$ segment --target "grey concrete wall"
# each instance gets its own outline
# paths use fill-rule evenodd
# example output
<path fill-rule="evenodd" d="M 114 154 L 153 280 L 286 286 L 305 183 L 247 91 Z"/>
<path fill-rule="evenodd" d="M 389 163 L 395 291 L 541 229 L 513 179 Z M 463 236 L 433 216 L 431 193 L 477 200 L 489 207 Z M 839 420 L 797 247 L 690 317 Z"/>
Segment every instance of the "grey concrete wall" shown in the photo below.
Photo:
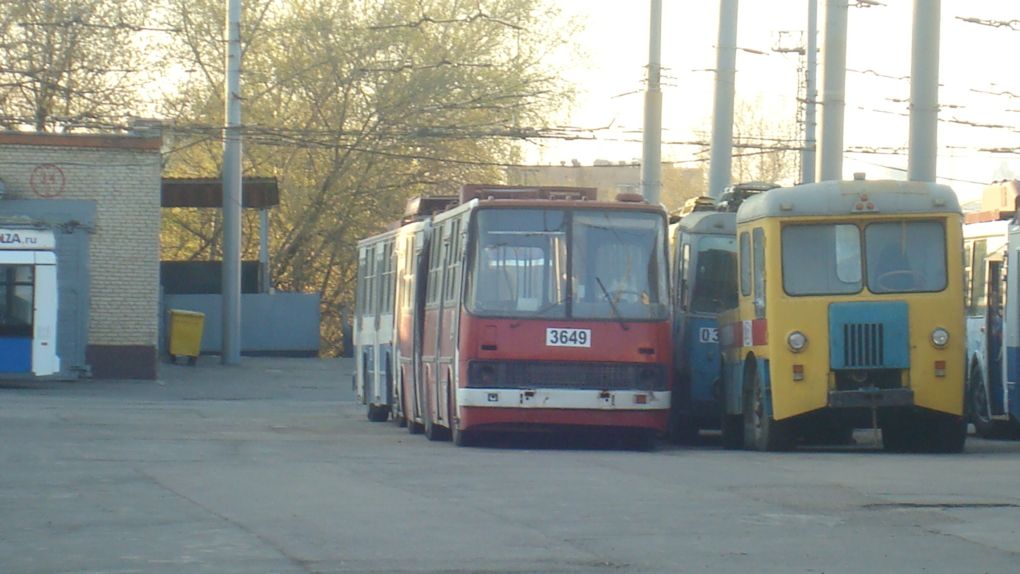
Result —
<path fill-rule="evenodd" d="M 314 355 L 318 353 L 320 342 L 320 298 L 318 294 L 293 293 L 274 293 L 270 294 L 241 294 L 241 352 L 251 354 L 279 354 Z M 164 295 L 162 319 L 165 325 L 170 309 L 177 309 L 205 313 L 201 349 L 203 353 L 220 353 L 222 343 L 222 295 Z M 160 348 L 166 349 L 165 341 Z"/>

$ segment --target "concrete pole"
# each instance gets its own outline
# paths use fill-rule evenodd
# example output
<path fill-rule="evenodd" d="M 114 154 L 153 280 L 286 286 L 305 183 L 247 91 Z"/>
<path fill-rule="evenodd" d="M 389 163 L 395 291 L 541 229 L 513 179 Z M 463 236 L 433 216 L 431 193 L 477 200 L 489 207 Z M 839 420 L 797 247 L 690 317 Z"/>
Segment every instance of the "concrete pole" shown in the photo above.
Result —
<path fill-rule="evenodd" d="M 801 183 L 810 183 L 815 181 L 817 143 L 816 138 L 817 76 L 817 45 L 818 23 L 818 5 L 817 0 L 808 0 L 808 18 L 806 56 L 807 60 L 806 66 L 805 115 L 805 144 L 801 156 Z"/>
<path fill-rule="evenodd" d="M 651 0 L 649 55 L 647 86 L 645 96 L 642 166 L 642 192 L 646 201 L 651 204 L 660 204 L 661 188 L 661 134 L 662 112 L 661 73 L 661 36 L 662 0 Z"/>
<path fill-rule="evenodd" d="M 718 199 L 725 188 L 731 184 L 732 166 L 733 115 L 734 109 L 736 44 L 738 9 L 738 0 L 720 0 L 720 18 L 717 48 L 717 57 L 711 152 L 709 171 L 708 192 L 711 197 Z"/>
<path fill-rule="evenodd" d="M 240 364 L 241 278 L 240 246 L 241 242 L 241 179 L 242 175 L 241 160 L 242 146 L 240 130 L 241 121 L 240 104 L 240 22 L 241 0 L 227 0 L 227 34 L 225 108 L 226 122 L 224 132 L 224 152 L 222 174 L 223 206 L 222 323 L 222 341 L 221 360 L 223 364 L 231 365 Z"/>
<path fill-rule="evenodd" d="M 819 157 L 819 180 L 824 181 L 842 179 L 843 140 L 845 101 L 846 57 L 848 0 L 826 0 L 825 29 L 823 53 L 823 112 L 821 130 L 821 147 Z"/>
<path fill-rule="evenodd" d="M 911 97 L 909 135 L 908 180 L 934 182 L 936 178 L 939 64 L 940 34 L 940 0 L 914 0 L 911 79 Z"/>

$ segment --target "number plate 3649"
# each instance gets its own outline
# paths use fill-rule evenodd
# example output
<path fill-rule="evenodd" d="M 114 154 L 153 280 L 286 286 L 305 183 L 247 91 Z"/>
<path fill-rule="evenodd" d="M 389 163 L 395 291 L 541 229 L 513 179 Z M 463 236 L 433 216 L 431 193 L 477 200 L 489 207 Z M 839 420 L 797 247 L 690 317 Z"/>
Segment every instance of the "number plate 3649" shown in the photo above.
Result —
<path fill-rule="evenodd" d="M 546 346 L 569 347 L 591 347 L 591 333 L 590 329 L 548 328 L 546 329 Z"/>

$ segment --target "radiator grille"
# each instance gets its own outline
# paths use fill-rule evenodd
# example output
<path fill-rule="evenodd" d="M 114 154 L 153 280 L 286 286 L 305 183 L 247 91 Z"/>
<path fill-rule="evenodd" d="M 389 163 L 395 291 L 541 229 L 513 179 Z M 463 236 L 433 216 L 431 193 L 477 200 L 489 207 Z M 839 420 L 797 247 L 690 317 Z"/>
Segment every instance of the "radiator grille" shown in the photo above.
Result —
<path fill-rule="evenodd" d="M 884 366 L 884 325 L 880 323 L 848 323 L 843 325 L 844 349 L 844 366 L 848 368 L 872 368 Z"/>
<path fill-rule="evenodd" d="M 479 388 L 554 388 L 558 389 L 635 390 L 663 391 L 668 390 L 668 382 L 664 368 L 660 365 L 650 364 L 633 364 L 577 362 L 473 361 L 470 365 L 467 386 Z"/>

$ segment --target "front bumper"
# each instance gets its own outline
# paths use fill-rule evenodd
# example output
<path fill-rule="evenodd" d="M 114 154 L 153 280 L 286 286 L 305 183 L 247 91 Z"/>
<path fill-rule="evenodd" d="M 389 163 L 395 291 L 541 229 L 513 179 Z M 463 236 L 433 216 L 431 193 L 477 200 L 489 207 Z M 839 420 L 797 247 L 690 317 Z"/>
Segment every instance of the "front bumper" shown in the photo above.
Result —
<path fill-rule="evenodd" d="M 861 408 L 884 407 L 908 407 L 914 405 L 914 395 L 913 390 L 904 388 L 890 389 L 883 389 L 874 388 L 846 391 L 829 391 L 828 396 L 828 406 L 832 408 Z"/>

